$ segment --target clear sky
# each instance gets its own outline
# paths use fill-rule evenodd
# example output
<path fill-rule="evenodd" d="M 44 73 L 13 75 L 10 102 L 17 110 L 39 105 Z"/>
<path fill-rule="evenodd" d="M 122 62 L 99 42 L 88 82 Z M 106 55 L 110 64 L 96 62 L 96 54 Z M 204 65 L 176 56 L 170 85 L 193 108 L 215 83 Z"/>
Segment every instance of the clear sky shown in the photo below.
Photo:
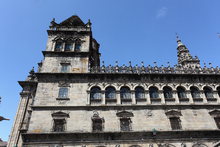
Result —
<path fill-rule="evenodd" d="M 140 64 L 143 60 L 145 65 L 152 64 L 155 60 L 160 65 L 167 65 L 168 60 L 173 65 L 177 63 L 176 50 L 177 45 L 175 33 L 178 33 L 182 41 L 189 49 L 192 55 L 197 55 L 201 61 L 207 63 L 212 62 L 214 66 L 220 66 L 219 50 L 220 44 L 220 39 L 217 34 L 220 30 L 220 0 L 1 0 L 0 5 L 0 48 L 1 52 L 0 59 L 1 74 L 0 79 L 0 95 L 2 99 L 0 106 L 0 115 L 12 120 L 8 121 L 4 121 L 0 122 L 0 136 L 3 140 L 7 140 L 12 126 L 17 109 L 19 100 L 19 92 L 21 92 L 21 88 L 17 82 L 25 79 L 33 65 L 37 70 L 37 63 L 43 59 L 41 51 L 45 50 L 47 38 L 47 29 L 52 18 L 55 18 L 58 23 L 73 15 L 78 15 L 85 22 L 91 19 L 94 38 L 100 43 L 101 60 L 105 60 L 105 64 L 115 64 L 116 59 L 120 65 L 125 64 L 131 61 L 133 65 Z"/>

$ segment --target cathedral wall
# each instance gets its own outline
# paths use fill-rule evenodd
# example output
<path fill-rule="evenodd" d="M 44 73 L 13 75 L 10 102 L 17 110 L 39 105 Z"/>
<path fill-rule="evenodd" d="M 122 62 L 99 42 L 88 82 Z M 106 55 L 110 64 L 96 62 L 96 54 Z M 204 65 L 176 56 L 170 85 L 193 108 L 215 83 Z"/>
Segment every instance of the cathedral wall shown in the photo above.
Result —
<path fill-rule="evenodd" d="M 61 84 L 57 83 L 38 83 L 38 86 L 35 99 L 34 105 L 37 106 L 37 105 L 44 106 L 63 106 L 61 105 L 70 106 L 80 106 L 84 105 L 84 107 L 87 103 L 87 90 L 88 84 L 86 83 L 76 83 L 68 85 L 68 94 L 67 98 L 69 99 L 58 99 L 59 95 L 59 88 L 62 87 L 62 82 L 61 80 Z"/>
<path fill-rule="evenodd" d="M 40 72 L 46 72 L 55 73 L 59 73 L 61 72 L 61 68 L 62 64 L 69 64 L 68 74 L 69 73 L 84 73 L 88 72 L 88 65 L 89 61 L 88 57 L 64 57 L 66 58 L 60 57 L 45 57 L 45 59 L 43 63 L 43 65 Z"/>
<path fill-rule="evenodd" d="M 152 131 L 154 128 L 158 131 L 172 131 L 170 124 L 169 118 L 165 115 L 165 110 L 161 109 L 152 110 L 146 109 L 140 110 L 130 110 L 134 116 L 130 117 L 131 121 L 131 131 Z M 182 130 L 216 130 L 217 128 L 213 119 L 208 113 L 207 109 L 199 109 L 195 111 L 189 109 L 181 110 L 182 116 L 180 116 Z M 72 110 L 70 109 L 61 111 L 70 115 L 66 120 L 66 127 L 65 132 L 92 132 L 92 118 L 95 111 L 85 110 Z M 52 114 L 60 110 L 36 110 L 33 111 L 28 132 L 51 132 L 53 127 L 53 121 Z M 120 132 L 120 118 L 116 116 L 116 113 L 120 111 L 116 110 L 109 110 L 105 111 L 97 111 L 100 117 L 104 119 L 104 132 Z"/>

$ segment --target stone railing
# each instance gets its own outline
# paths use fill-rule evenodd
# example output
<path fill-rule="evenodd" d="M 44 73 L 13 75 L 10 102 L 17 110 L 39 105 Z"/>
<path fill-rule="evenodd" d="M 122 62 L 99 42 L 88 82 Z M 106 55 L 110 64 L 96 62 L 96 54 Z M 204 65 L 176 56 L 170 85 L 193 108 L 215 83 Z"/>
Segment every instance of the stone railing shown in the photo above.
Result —
<path fill-rule="evenodd" d="M 131 64 L 128 66 L 125 65 L 119 66 L 117 64 L 114 66 L 110 65 L 106 66 L 105 65 L 94 67 L 93 67 L 89 69 L 90 73 L 117 73 L 124 74 L 122 73 L 133 74 L 143 74 L 150 73 L 169 74 L 220 74 L 220 70 L 218 66 L 216 67 L 212 67 L 210 63 L 210 67 L 205 67 L 207 66 L 201 67 L 195 67 L 197 68 L 189 67 L 185 68 L 180 65 L 174 65 L 172 68 L 169 64 L 167 67 L 161 66 L 160 67 L 156 65 L 154 66 L 148 65 L 146 68 L 142 62 L 142 66 L 137 66 L 139 65 L 133 66 Z"/>

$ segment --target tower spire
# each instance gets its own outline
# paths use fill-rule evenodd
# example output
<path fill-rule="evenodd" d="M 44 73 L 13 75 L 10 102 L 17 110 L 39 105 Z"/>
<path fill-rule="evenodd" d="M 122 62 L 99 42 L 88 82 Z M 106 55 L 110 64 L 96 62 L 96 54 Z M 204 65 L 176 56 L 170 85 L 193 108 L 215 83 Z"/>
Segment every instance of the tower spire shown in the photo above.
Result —
<path fill-rule="evenodd" d="M 177 44 L 177 50 L 178 64 L 184 67 L 185 68 L 190 68 L 188 67 L 195 68 L 201 67 L 200 66 L 200 61 L 196 55 L 195 57 L 191 56 L 191 55 L 188 49 L 181 41 L 178 35 L 179 34 L 176 34 Z"/>

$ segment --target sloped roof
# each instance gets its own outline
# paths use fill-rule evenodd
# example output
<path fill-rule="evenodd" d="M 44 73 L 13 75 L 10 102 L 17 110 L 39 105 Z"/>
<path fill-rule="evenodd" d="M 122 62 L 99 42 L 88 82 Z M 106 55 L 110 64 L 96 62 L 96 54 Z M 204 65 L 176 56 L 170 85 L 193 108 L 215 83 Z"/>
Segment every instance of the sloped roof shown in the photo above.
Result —
<path fill-rule="evenodd" d="M 70 26 L 68 27 L 77 26 L 85 26 L 84 22 L 78 17 L 78 16 L 74 15 L 70 17 L 59 24 L 59 26 Z"/>

